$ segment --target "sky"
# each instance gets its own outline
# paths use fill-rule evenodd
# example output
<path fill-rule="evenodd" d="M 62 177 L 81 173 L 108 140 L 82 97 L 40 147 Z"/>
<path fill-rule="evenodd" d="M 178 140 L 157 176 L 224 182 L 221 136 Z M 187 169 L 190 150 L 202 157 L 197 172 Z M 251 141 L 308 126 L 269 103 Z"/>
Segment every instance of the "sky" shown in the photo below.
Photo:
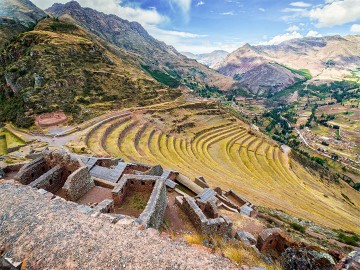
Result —
<path fill-rule="evenodd" d="M 180 52 L 207 53 L 216 50 L 224 50 L 231 52 L 247 43 L 254 45 L 275 45 L 289 39 L 310 36 L 316 36 L 360 34 L 360 0 L 311 0 L 307 1 L 281 0 L 76 0 L 84 7 L 89 7 L 108 14 L 114 14 L 124 19 L 140 22 L 152 36 L 174 47 Z M 35 0 L 31 2 L 44 9 L 49 7 L 54 3 L 65 3 L 69 0 Z"/>

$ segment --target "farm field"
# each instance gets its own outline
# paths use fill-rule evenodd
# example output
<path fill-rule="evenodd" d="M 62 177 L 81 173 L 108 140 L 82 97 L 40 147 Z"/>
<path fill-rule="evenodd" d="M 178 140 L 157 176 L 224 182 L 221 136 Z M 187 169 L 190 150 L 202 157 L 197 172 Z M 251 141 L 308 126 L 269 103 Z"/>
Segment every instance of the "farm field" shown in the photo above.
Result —
<path fill-rule="evenodd" d="M 249 125 L 239 120 L 220 108 L 214 103 L 197 102 L 162 106 L 139 110 L 133 110 L 131 114 L 120 115 L 95 125 L 82 140 L 94 155 L 104 156 L 121 157 L 128 161 L 133 161 L 151 164 L 161 164 L 164 168 L 176 170 L 192 179 L 198 176 L 203 176 L 211 186 L 219 186 L 225 189 L 232 189 L 256 204 L 283 210 L 290 214 L 311 220 L 326 226 L 354 231 L 359 233 L 358 220 L 360 213 L 360 199 L 356 191 L 344 183 L 336 184 L 321 181 L 319 177 L 310 173 L 307 169 L 284 154 L 276 143 L 268 139 L 262 134 L 251 130 Z M 350 201 L 345 200 L 343 194 L 346 194 Z"/>

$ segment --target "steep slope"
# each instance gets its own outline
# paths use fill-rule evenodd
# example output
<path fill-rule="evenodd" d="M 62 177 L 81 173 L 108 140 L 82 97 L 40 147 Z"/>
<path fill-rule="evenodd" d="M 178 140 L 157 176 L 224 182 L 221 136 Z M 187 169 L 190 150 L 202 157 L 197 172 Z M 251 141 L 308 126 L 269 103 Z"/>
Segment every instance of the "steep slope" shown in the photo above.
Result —
<path fill-rule="evenodd" d="M 221 50 L 216 50 L 210 53 L 200 54 L 195 54 L 188 52 L 182 52 L 182 54 L 191 59 L 194 59 L 198 61 L 198 62 L 210 67 L 211 68 L 218 63 L 223 61 L 229 54 L 228 52 Z"/>
<path fill-rule="evenodd" d="M 0 17 L 4 17 L 15 18 L 23 24 L 27 26 L 33 25 L 38 21 L 47 16 L 45 12 L 37 7 L 31 2 L 27 0 L 0 0 Z"/>
<path fill-rule="evenodd" d="M 223 62 L 216 65 L 215 68 L 223 74 L 237 78 L 242 83 L 247 86 L 254 92 L 258 92 L 259 88 L 263 88 L 263 90 L 273 91 L 274 87 L 274 82 L 280 82 L 284 85 L 275 88 L 279 90 L 283 89 L 290 84 L 292 84 L 302 78 L 296 70 L 308 70 L 313 77 L 313 81 L 317 80 L 326 81 L 342 80 L 354 70 L 360 66 L 360 35 L 343 37 L 339 36 L 319 37 L 311 37 L 286 41 L 278 45 L 270 46 L 251 46 L 247 44 L 230 54 Z M 255 84 L 253 81 L 253 76 L 246 74 L 251 71 L 253 74 L 258 73 L 260 76 Z M 264 73 L 264 68 L 268 71 Z M 276 63 L 276 68 L 273 67 Z"/>
<path fill-rule="evenodd" d="M 117 108 L 126 106 L 150 104 L 159 102 L 160 94 L 155 90 L 165 88 L 134 64 L 123 60 L 110 52 L 85 31 L 74 24 L 55 19 L 45 19 L 38 23 L 34 30 L 21 34 L 8 46 L 4 49 L 0 56 L 0 78 L 2 87 L 0 93 L 0 121 L 12 121 L 22 126 L 28 126 L 32 124 L 34 114 L 42 113 L 57 110 L 62 110 L 73 116 L 74 120 L 79 121 L 86 119 L 97 113 L 102 113 L 107 109 Z M 167 100 L 165 96 L 160 100 Z M 167 95 L 166 90 L 163 95 Z"/>
<path fill-rule="evenodd" d="M 303 79 L 304 78 L 286 68 L 277 64 L 265 53 L 260 50 L 255 46 L 245 44 L 245 45 L 229 55 L 222 63 L 219 63 L 214 66 L 218 71 L 225 75 L 233 77 L 249 90 L 256 94 L 264 94 L 267 92 L 276 92 L 281 90 L 292 84 L 297 80 Z"/>
<path fill-rule="evenodd" d="M 224 90 L 231 88 L 234 81 L 230 78 L 224 76 L 194 61 L 183 56 L 172 47 L 155 39 L 147 33 L 145 29 L 137 22 L 131 22 L 122 19 L 114 15 L 108 15 L 89 8 L 82 8 L 77 2 L 73 1 L 66 4 L 55 4 L 47 10 L 52 15 L 59 18 L 73 21 L 99 37 L 128 52 L 138 59 L 143 68 L 159 80 L 163 77 L 169 76 L 190 86 L 201 87 L 205 84 L 214 85 Z"/>
<path fill-rule="evenodd" d="M 6 17 L 0 17 L 0 50 L 7 44 L 17 35 L 22 32 L 26 31 L 28 28 L 20 23 L 20 22 L 14 19 Z"/>

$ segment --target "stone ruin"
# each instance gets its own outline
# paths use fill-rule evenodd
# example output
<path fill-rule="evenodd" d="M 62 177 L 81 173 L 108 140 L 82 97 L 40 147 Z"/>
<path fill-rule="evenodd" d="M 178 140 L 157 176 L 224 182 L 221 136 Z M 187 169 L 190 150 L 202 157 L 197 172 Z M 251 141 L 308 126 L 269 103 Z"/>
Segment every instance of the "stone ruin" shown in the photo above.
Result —
<path fill-rule="evenodd" d="M 43 189 L 54 194 L 61 194 L 67 200 L 76 201 L 84 195 L 94 186 L 94 182 L 85 164 L 80 160 L 64 152 L 45 152 L 42 156 L 23 166 L 15 177 L 16 180 L 25 185 L 29 185 L 34 188 Z"/>
<path fill-rule="evenodd" d="M 166 182 L 175 178 L 177 174 L 173 172 L 164 170 L 158 165 L 152 166 L 136 163 L 126 163 L 121 159 L 88 157 L 70 154 L 64 151 L 43 151 L 39 157 L 21 167 L 14 179 L 24 185 L 28 185 L 39 190 L 40 193 L 51 198 L 60 197 L 69 201 L 87 203 L 87 197 L 93 188 L 98 193 L 105 192 L 110 195 L 103 200 L 89 203 L 89 205 L 83 205 L 80 211 L 87 212 L 111 213 L 115 216 L 122 216 L 115 213 L 115 208 L 121 205 L 123 200 L 130 191 L 142 191 L 151 194 L 148 202 L 144 210 L 139 217 L 135 218 L 137 222 L 147 227 L 159 228 L 163 221 L 164 216 L 167 203 Z"/>
<path fill-rule="evenodd" d="M 252 204 L 231 190 L 224 192 L 218 187 L 214 189 L 211 189 L 203 177 L 197 177 L 194 182 L 191 181 L 180 175 L 175 180 L 186 187 L 193 192 L 198 194 L 194 197 L 192 197 L 178 190 L 175 191 L 183 195 L 176 198 L 176 204 L 185 212 L 186 212 L 190 220 L 198 231 L 203 234 L 216 234 L 224 236 L 230 236 L 232 233 L 232 221 L 224 215 L 219 214 L 218 208 L 222 208 L 232 212 L 244 214 L 248 216 L 255 216 L 257 213 Z"/>
<path fill-rule="evenodd" d="M 19 183 L 39 189 L 40 193 L 49 198 L 60 198 L 79 203 L 80 211 L 87 213 L 93 212 L 111 214 L 115 219 L 125 215 L 131 215 L 137 223 L 142 224 L 146 227 L 159 228 L 163 221 L 168 202 L 166 193 L 174 191 L 178 194 L 175 201 L 177 206 L 187 215 L 197 231 L 203 234 L 216 234 L 229 237 L 232 233 L 232 223 L 230 219 L 218 212 L 219 208 L 251 216 L 256 215 L 256 211 L 250 202 L 230 190 L 225 192 L 219 188 L 211 189 L 203 177 L 198 177 L 193 181 L 175 171 L 165 170 L 159 165 L 154 166 L 138 163 L 128 163 L 119 158 L 100 158 L 71 154 L 63 150 L 53 151 L 45 150 L 37 155 L 37 158 L 21 167 L 15 178 Z M 146 194 L 149 198 L 141 214 L 129 214 L 121 209 L 127 198 L 137 193 Z M 189 190 L 190 195 L 183 191 Z"/>
<path fill-rule="evenodd" d="M 53 112 L 51 113 L 46 113 L 36 116 L 35 119 L 36 124 L 43 128 L 52 126 L 60 124 L 66 122 L 68 119 L 64 112 Z"/>

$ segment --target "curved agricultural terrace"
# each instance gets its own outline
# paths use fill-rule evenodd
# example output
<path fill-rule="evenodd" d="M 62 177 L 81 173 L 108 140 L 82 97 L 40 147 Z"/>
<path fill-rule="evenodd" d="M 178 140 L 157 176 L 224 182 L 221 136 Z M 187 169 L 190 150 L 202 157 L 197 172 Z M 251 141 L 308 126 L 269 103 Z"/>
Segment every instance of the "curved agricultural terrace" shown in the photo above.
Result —
<path fill-rule="evenodd" d="M 290 159 L 279 148 L 277 144 L 266 139 L 264 135 L 255 133 L 250 131 L 249 125 L 222 111 L 213 103 L 193 103 L 173 106 L 139 110 L 106 120 L 93 127 L 83 140 L 94 155 L 104 156 L 121 157 L 128 161 L 134 161 L 151 164 L 160 164 L 166 168 L 176 170 L 192 179 L 197 176 L 204 176 L 210 185 L 219 186 L 225 189 L 231 188 L 256 204 L 283 210 L 291 214 L 311 220 L 330 227 L 346 229 L 359 232 L 358 224 L 360 199 L 356 191 L 345 184 L 340 185 L 325 183 L 310 173 L 298 163 Z M 342 193 L 347 195 L 353 204 L 344 200 Z"/>

